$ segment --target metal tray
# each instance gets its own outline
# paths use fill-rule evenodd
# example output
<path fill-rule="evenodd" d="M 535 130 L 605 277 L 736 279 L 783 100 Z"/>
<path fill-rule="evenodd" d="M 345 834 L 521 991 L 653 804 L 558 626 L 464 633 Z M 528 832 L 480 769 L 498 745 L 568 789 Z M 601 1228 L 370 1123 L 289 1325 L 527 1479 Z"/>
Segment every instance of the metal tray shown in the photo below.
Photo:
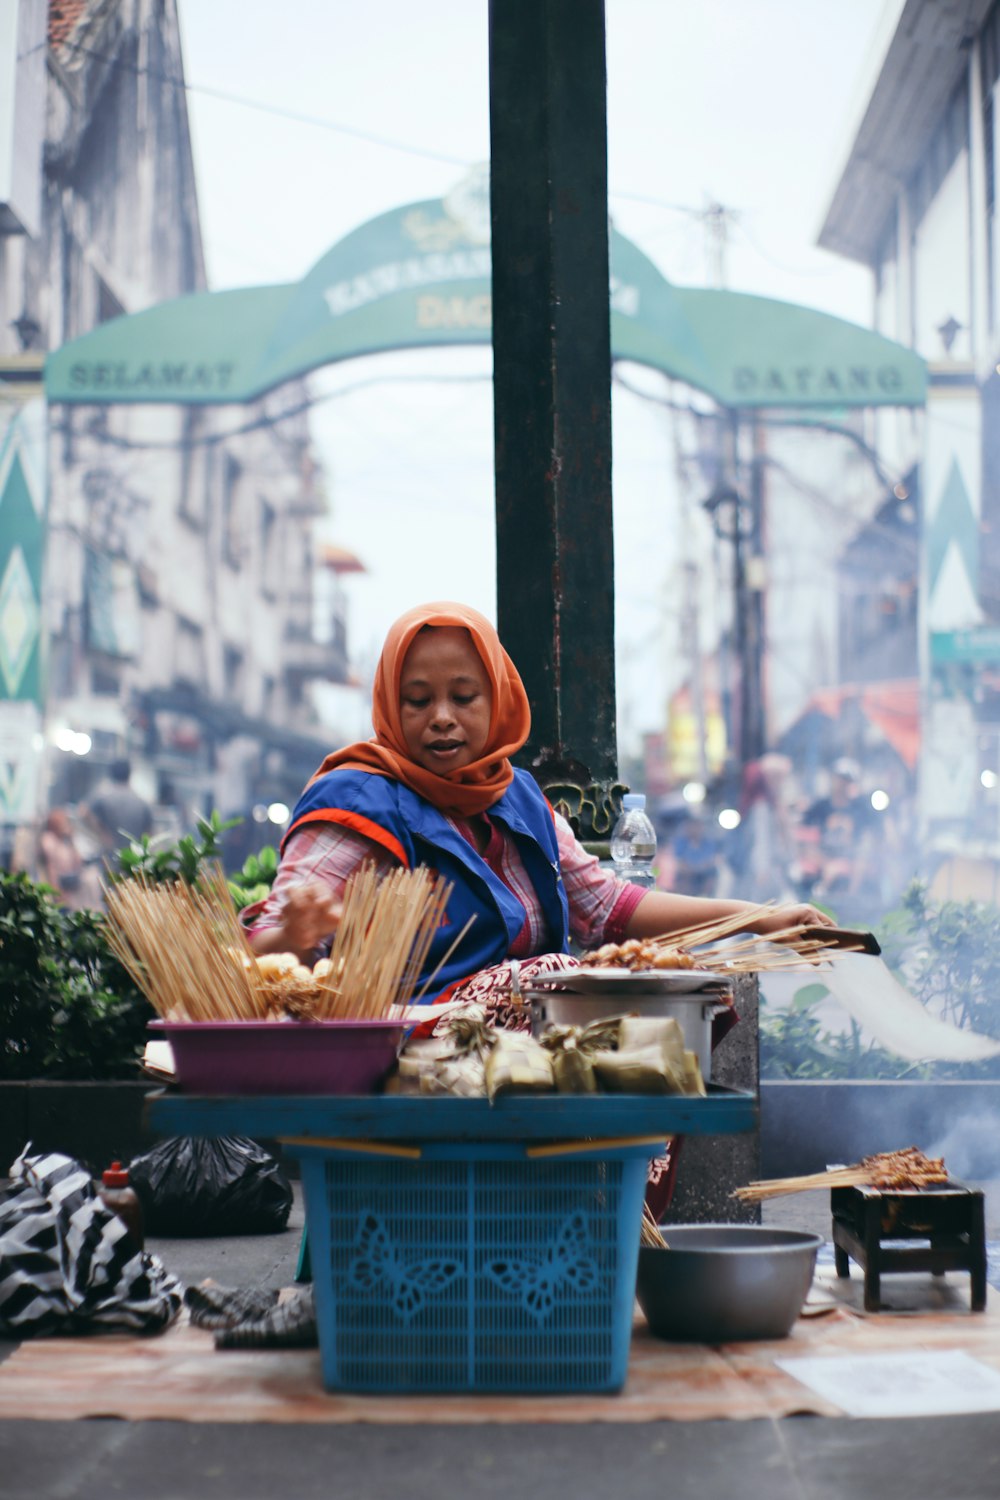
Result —
<path fill-rule="evenodd" d="M 707 990 L 724 991 L 730 987 L 731 981 L 713 970 L 659 970 L 637 971 L 609 968 L 605 969 L 577 969 L 557 972 L 531 981 L 531 992 L 556 992 L 600 997 L 619 995 L 637 996 L 642 994 L 675 995 L 702 993 Z"/>

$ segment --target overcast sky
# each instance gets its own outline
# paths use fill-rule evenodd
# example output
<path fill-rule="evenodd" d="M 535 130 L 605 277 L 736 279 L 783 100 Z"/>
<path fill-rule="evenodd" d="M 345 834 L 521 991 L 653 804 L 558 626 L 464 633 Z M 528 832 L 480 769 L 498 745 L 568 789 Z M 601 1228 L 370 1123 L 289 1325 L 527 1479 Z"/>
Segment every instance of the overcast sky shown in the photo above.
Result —
<path fill-rule="evenodd" d="M 486 0 L 282 0 L 179 0 L 204 242 L 212 289 L 297 280 L 344 234 L 385 210 L 446 193 L 471 165 L 489 159 Z M 733 289 L 784 298 L 866 324 L 872 295 L 868 273 L 816 248 L 815 241 L 876 60 L 877 42 L 901 7 L 898 0 L 607 0 L 609 183 L 612 220 L 672 281 L 708 285 L 714 273 L 703 210 L 714 201 L 731 210 L 724 276 Z M 381 355 L 317 374 L 314 432 L 328 475 L 332 507 L 330 536 L 359 553 L 370 572 L 350 581 L 352 642 L 362 658 L 377 651 L 389 622 L 408 605 L 435 596 L 465 599 L 495 618 L 490 361 L 488 349 Z M 662 725 L 664 692 L 671 684 L 661 645 L 675 549 L 671 435 L 660 410 L 616 390 L 613 439 L 620 719 L 623 740 Z"/>

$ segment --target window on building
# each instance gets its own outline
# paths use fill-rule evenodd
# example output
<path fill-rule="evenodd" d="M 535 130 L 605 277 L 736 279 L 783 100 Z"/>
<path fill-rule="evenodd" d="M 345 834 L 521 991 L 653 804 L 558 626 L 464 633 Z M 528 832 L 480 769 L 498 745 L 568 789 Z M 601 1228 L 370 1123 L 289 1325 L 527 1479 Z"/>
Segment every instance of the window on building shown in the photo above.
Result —
<path fill-rule="evenodd" d="M 243 521 L 243 468 L 231 454 L 223 453 L 221 460 L 222 467 L 221 480 L 222 541 L 224 560 L 235 569 L 241 567 L 246 555 L 247 538 Z"/>
<path fill-rule="evenodd" d="M 202 628 L 187 620 L 178 617 L 176 636 L 176 651 L 175 674 L 176 680 L 200 689 L 205 685 L 205 674 L 204 635 Z"/>
<path fill-rule="evenodd" d="M 264 497 L 259 497 L 259 529 L 261 569 L 261 592 L 270 599 L 275 598 L 281 570 L 281 558 L 279 554 L 279 539 L 278 516 L 276 509 Z"/>
<path fill-rule="evenodd" d="M 951 96 L 940 127 L 935 133 L 920 164 L 910 180 L 908 197 L 912 226 L 916 229 L 930 205 L 936 197 L 946 177 L 963 150 L 968 148 L 968 81 L 964 78 Z"/>
<path fill-rule="evenodd" d="M 242 701 L 244 687 L 245 669 L 245 656 L 243 650 L 232 645 L 226 644 L 223 652 L 224 690 L 229 697 L 238 701 Z"/>
<path fill-rule="evenodd" d="M 993 93 L 984 97 L 984 115 L 983 126 L 987 259 L 987 313 L 989 328 L 996 328 L 996 283 L 995 260 L 997 242 L 995 220 L 995 162 L 996 156 L 994 135 L 996 123 Z"/>
<path fill-rule="evenodd" d="M 94 663 L 91 668 L 91 691 L 96 696 L 117 698 L 120 690 L 120 677 L 118 672 L 109 667 Z"/>
<path fill-rule="evenodd" d="M 204 451 L 198 441 L 204 420 L 202 412 L 189 407 L 183 413 L 181 434 L 179 442 L 180 462 L 180 493 L 179 514 L 183 519 L 199 529 L 204 526 L 206 516 L 207 482 L 205 474 Z"/>

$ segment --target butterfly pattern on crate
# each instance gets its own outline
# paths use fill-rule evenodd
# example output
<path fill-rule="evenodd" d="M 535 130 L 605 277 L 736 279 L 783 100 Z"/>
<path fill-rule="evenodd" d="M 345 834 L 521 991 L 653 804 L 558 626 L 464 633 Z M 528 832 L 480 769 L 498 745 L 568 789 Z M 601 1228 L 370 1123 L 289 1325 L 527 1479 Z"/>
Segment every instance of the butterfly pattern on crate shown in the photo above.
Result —
<path fill-rule="evenodd" d="M 406 1258 L 393 1243 L 387 1229 L 376 1216 L 369 1212 L 362 1217 L 356 1242 L 356 1253 L 347 1266 L 346 1280 L 356 1290 L 369 1293 L 388 1283 L 393 1310 L 401 1321 L 408 1324 L 423 1308 L 428 1298 L 440 1293 L 465 1271 L 464 1261 L 457 1257 L 445 1255 Z"/>
<path fill-rule="evenodd" d="M 487 1276 L 502 1290 L 518 1297 L 525 1310 L 540 1324 L 546 1321 L 554 1308 L 558 1292 L 573 1292 L 582 1297 L 594 1292 L 600 1281 L 600 1271 L 594 1260 L 586 1253 L 590 1244 L 587 1221 L 583 1213 L 577 1212 L 566 1218 L 549 1244 L 541 1253 L 530 1251 L 490 1261 L 486 1265 Z"/>

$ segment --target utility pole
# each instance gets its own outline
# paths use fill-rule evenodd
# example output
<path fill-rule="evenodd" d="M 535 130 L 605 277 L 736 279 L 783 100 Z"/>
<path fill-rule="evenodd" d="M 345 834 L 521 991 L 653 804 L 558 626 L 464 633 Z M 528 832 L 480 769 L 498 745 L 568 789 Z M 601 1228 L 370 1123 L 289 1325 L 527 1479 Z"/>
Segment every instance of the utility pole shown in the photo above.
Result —
<path fill-rule="evenodd" d="M 750 516 L 749 536 L 750 554 L 745 570 L 746 598 L 746 636 L 744 667 L 747 684 L 744 754 L 747 761 L 759 758 L 767 749 L 767 733 L 764 672 L 766 647 L 766 624 L 765 605 L 766 565 L 764 549 L 765 469 L 765 431 L 755 412 L 752 424 L 752 451 L 749 494 Z"/>
<path fill-rule="evenodd" d="M 615 714 L 613 542 L 611 492 L 611 373 L 607 196 L 605 21 L 603 0 L 492 0 L 489 9 L 493 332 L 498 626 L 524 680 L 532 710 L 531 735 L 519 758 L 588 840 L 606 839 L 620 806 Z"/>
<path fill-rule="evenodd" d="M 727 286 L 727 252 L 729 240 L 729 228 L 737 216 L 734 211 L 717 202 L 710 202 L 702 212 L 701 216 L 706 234 L 706 256 L 709 272 L 709 284 L 716 288 L 723 289 Z"/>
<path fill-rule="evenodd" d="M 707 733 L 701 647 L 699 596 L 700 570 L 693 552 L 692 540 L 695 533 L 692 523 L 690 486 L 682 456 L 678 416 L 675 409 L 671 421 L 676 478 L 681 498 L 681 531 L 683 558 L 681 565 L 681 601 L 679 643 L 682 661 L 688 663 L 692 714 L 695 726 L 698 779 L 705 785 L 708 780 Z"/>
<path fill-rule="evenodd" d="M 746 494 L 741 479 L 739 412 L 730 409 L 719 424 L 719 496 L 732 496 L 733 518 L 730 536 L 733 565 L 733 614 L 732 643 L 739 666 L 738 703 L 731 708 L 730 749 L 736 753 L 740 769 L 763 753 L 767 745 L 763 695 L 763 658 L 764 646 L 762 525 L 763 497 L 762 432 L 755 419 L 752 430 L 753 453 L 749 469 L 749 489 Z M 706 233 L 706 256 L 711 284 L 720 289 L 726 286 L 729 231 L 738 214 L 718 202 L 709 202 L 702 215 Z"/>

